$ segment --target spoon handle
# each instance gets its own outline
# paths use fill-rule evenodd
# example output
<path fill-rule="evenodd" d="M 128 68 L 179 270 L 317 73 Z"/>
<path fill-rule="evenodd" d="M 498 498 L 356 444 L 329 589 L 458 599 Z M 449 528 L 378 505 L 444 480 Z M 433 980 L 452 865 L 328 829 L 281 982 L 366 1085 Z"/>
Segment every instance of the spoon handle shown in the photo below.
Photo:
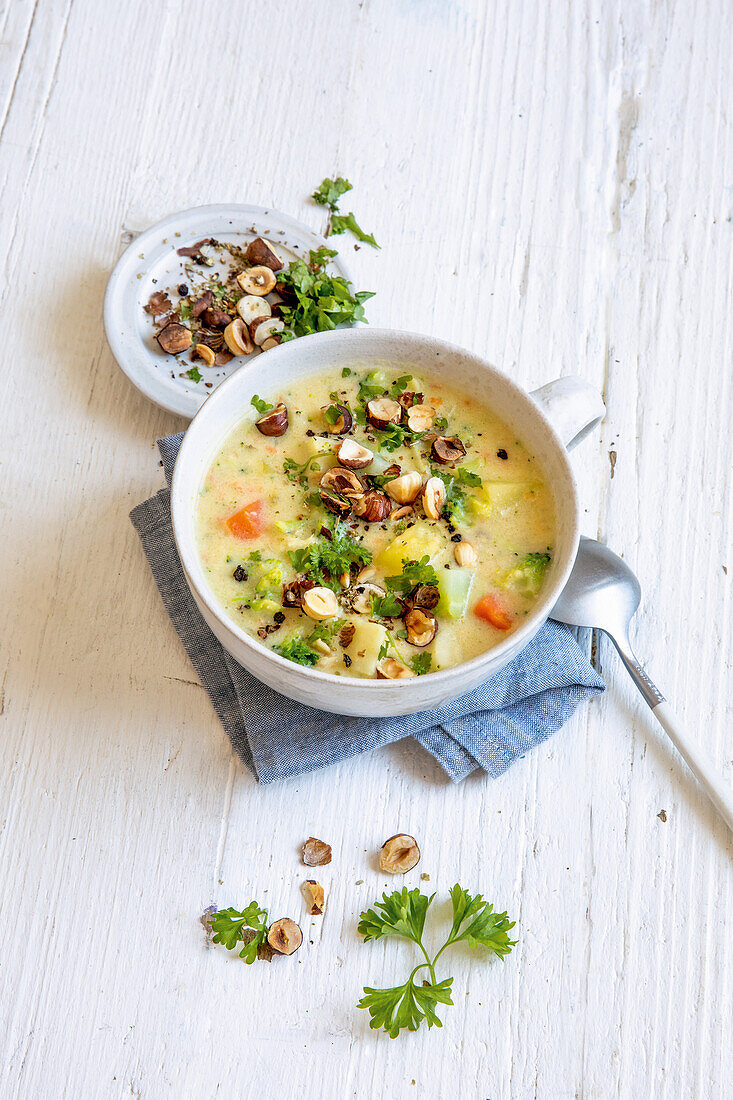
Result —
<path fill-rule="evenodd" d="M 668 735 L 704 789 L 728 827 L 733 831 L 733 791 L 720 775 L 718 769 L 703 748 L 685 732 L 677 716 L 636 658 L 628 644 L 628 639 L 621 640 L 611 635 L 612 639 L 623 662 L 634 682 L 651 709 L 654 716 Z"/>
<path fill-rule="evenodd" d="M 652 707 L 652 713 L 666 732 L 697 778 L 729 828 L 733 831 L 733 792 L 720 775 L 714 763 L 707 754 L 684 730 L 678 717 L 665 700 Z"/>

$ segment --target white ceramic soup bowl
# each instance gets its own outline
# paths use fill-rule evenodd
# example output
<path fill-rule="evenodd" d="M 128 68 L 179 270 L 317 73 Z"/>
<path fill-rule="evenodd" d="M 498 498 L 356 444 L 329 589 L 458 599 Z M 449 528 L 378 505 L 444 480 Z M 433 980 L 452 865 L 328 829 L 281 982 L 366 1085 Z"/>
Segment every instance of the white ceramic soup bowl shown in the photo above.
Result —
<path fill-rule="evenodd" d="M 436 339 L 405 332 L 359 327 L 301 338 L 273 349 L 237 370 L 206 401 L 187 430 L 175 466 L 171 496 L 173 527 L 180 558 L 191 593 L 208 626 L 234 659 L 257 678 L 284 695 L 321 710 L 360 716 L 400 715 L 436 707 L 491 678 L 519 653 L 540 629 L 567 580 L 575 558 L 579 537 L 579 506 L 575 480 L 566 451 L 603 417 L 605 410 L 600 395 L 584 381 L 567 377 L 551 382 L 530 395 L 477 355 Z M 514 429 L 518 437 L 539 461 L 554 495 L 557 528 L 552 561 L 538 602 L 519 629 L 484 654 L 445 670 L 397 681 L 360 679 L 334 675 L 294 664 L 259 643 L 229 618 L 210 590 L 200 562 L 196 537 L 196 507 L 200 486 L 219 449 L 250 407 L 254 393 L 274 400 L 291 380 L 346 365 L 355 371 L 386 367 L 405 374 L 409 368 L 422 377 L 437 376 L 483 403 Z"/>

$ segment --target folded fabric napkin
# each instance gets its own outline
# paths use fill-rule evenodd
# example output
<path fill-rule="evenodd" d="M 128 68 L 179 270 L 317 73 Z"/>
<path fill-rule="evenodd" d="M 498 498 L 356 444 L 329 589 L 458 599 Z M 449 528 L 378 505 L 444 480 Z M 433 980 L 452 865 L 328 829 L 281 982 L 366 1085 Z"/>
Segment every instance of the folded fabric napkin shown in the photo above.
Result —
<path fill-rule="evenodd" d="M 481 767 L 492 778 L 504 772 L 512 762 L 555 732 L 583 701 L 604 691 L 604 682 L 587 661 L 569 628 L 549 621 L 513 662 L 485 684 L 437 709 L 400 717 L 364 718 L 336 715 L 308 707 L 277 693 L 238 665 L 223 648 L 199 614 L 183 575 L 172 531 L 169 489 L 163 489 L 130 513 L 167 611 L 237 753 L 265 784 L 296 775 L 411 736 L 431 753 L 455 782 Z M 169 486 L 182 433 L 157 441 Z"/>

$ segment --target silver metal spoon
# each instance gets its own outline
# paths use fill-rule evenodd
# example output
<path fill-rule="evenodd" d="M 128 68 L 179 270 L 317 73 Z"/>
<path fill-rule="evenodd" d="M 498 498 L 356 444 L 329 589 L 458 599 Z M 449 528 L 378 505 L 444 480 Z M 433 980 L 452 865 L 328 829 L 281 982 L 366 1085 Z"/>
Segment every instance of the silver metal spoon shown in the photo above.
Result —
<path fill-rule="evenodd" d="M 572 626 L 602 629 L 612 640 L 624 665 L 657 719 L 689 766 L 728 826 L 733 830 L 733 791 L 724 781 L 705 751 L 683 731 L 680 721 L 634 655 L 629 640 L 629 624 L 640 603 L 641 589 L 638 580 L 627 564 L 606 546 L 592 539 L 581 537 L 577 557 L 568 582 L 550 614 L 551 618 Z"/>

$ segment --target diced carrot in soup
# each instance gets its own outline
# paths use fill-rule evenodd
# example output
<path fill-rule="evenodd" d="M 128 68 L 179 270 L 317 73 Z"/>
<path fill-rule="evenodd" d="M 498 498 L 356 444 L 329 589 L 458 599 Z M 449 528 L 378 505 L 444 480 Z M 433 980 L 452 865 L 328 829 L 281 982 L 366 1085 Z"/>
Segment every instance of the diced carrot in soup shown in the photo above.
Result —
<path fill-rule="evenodd" d="M 245 539 L 252 539 L 261 534 L 263 527 L 263 503 L 260 499 L 246 505 L 226 520 L 226 525 L 231 534 L 238 538 Z"/>
<path fill-rule="evenodd" d="M 474 608 L 474 614 L 499 630 L 508 630 L 515 624 L 513 619 L 500 597 L 495 592 L 490 592 L 479 601 Z"/>

